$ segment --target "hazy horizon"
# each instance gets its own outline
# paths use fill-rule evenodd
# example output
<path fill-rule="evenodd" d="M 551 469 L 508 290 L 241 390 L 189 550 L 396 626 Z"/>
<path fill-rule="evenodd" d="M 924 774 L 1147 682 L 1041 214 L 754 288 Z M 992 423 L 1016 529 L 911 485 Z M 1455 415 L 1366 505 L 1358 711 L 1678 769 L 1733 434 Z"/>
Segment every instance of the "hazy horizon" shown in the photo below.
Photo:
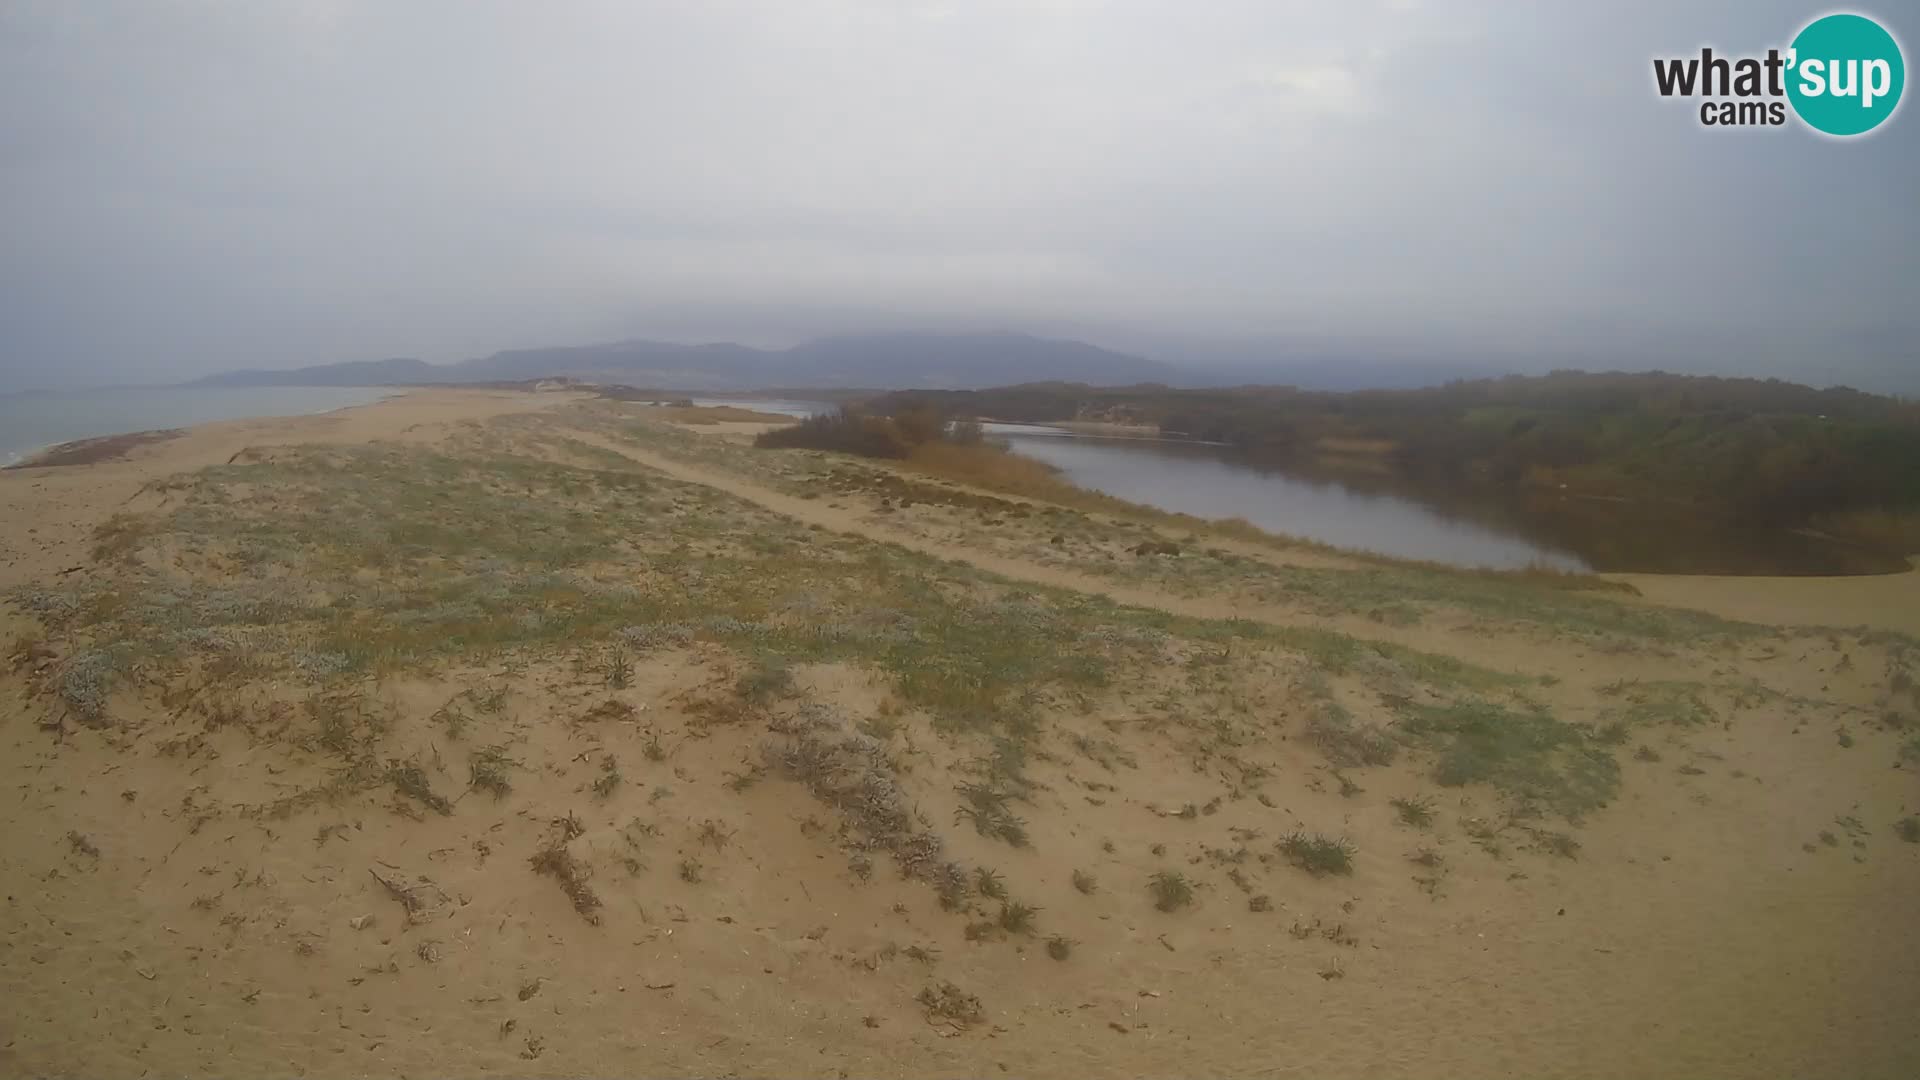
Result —
<path fill-rule="evenodd" d="M 1712 46 L 1729 54 L 1780 45 L 1822 8 L 1784 3 L 1615 4 L 1600 9 L 1390 0 L 1335 6 L 1250 0 L 1206 6 L 1066 0 L 973 3 L 377 3 L 308 0 L 270 5 L 14 2 L 0 15 L 0 390 L 173 382 L 215 372 L 409 356 L 444 364 L 509 349 L 648 338 L 779 347 L 818 337 L 906 330 L 1006 330 L 1074 340 L 1250 381 L 1314 360 L 1471 373 L 1655 368 L 1920 394 L 1920 209 L 1910 191 L 1920 156 L 1911 107 L 1869 138 L 1836 142 L 1797 128 L 1713 132 L 1652 90 L 1649 58 Z"/>

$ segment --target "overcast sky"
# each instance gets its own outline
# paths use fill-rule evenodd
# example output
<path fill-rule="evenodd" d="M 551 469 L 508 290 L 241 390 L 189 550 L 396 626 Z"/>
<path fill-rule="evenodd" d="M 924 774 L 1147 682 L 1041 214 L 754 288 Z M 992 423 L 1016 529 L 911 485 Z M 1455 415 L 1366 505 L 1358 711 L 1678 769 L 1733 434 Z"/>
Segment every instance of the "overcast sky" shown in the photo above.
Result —
<path fill-rule="evenodd" d="M 1841 143 L 1799 129 L 1703 130 L 1691 105 L 1654 96 L 1650 57 L 1783 46 L 1820 5 L 1771 3 L 1166 0 L 523 2 L 361 0 L 285 2 L 0 0 L 0 387 L 159 380 L 242 366 L 274 367 L 401 355 L 445 362 L 512 347 L 648 337 L 786 344 L 812 335 L 905 327 L 1004 328 L 1067 334 L 1172 360 L 1335 354 L 1453 365 L 1470 356 L 1516 371 L 1575 365 L 1744 373 L 1920 392 L 1920 115 L 1911 103 L 1876 135 Z M 1914 64 L 1920 12 L 1887 2 L 1882 11 Z"/>

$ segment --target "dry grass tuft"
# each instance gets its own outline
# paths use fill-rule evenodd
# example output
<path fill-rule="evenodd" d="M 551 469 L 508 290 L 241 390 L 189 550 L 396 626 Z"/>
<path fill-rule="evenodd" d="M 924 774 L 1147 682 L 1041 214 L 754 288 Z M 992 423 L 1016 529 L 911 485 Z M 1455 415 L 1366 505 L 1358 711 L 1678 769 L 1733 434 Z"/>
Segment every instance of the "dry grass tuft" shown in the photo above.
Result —
<path fill-rule="evenodd" d="M 451 813 L 451 802 L 433 791 L 429 780 L 424 770 L 417 762 L 394 760 L 389 762 L 385 778 L 399 794 L 412 798 L 439 814 L 446 815 Z"/>
<path fill-rule="evenodd" d="M 957 1026 L 965 1027 L 980 1023 L 984 1018 L 984 1012 L 979 998 L 962 990 L 950 982 L 943 983 L 923 989 L 916 999 L 926 1011 L 929 1019 L 944 1021 Z"/>
<path fill-rule="evenodd" d="M 488 791 L 497 800 L 505 797 L 511 790 L 511 783 L 508 777 L 508 771 L 515 763 L 500 746 L 490 746 L 472 752 L 469 757 L 470 777 L 470 789 Z"/>
<path fill-rule="evenodd" d="M 555 879 L 569 898 L 575 910 L 590 923 L 597 925 L 600 921 L 599 910 L 603 903 L 589 885 L 590 869 L 574 858 L 564 841 L 557 840 L 543 847 L 531 857 L 530 864 L 535 872 Z"/>
<path fill-rule="evenodd" d="M 897 784 L 883 743 L 869 736 L 844 729 L 833 712 L 809 705 L 796 717 L 778 719 L 769 725 L 774 735 L 761 749 L 768 764 L 805 785 L 815 797 L 839 810 L 869 848 L 889 852 L 905 876 L 928 881 L 941 893 L 943 905 L 964 894 L 967 884 L 964 869 L 959 870 L 956 884 L 952 867 L 940 861 L 943 845 L 938 835 L 921 827 Z"/>
<path fill-rule="evenodd" d="M 1182 873 L 1164 871 L 1155 874 L 1149 883 L 1149 889 L 1154 897 L 1156 909 L 1169 913 L 1191 905 L 1194 899 L 1194 891 L 1191 883 Z"/>
<path fill-rule="evenodd" d="M 1278 849 L 1291 863 L 1317 877 L 1329 875 L 1346 875 L 1352 873 L 1352 858 L 1355 852 L 1353 845 L 1346 840 L 1301 832 L 1296 832 L 1278 842 Z"/>

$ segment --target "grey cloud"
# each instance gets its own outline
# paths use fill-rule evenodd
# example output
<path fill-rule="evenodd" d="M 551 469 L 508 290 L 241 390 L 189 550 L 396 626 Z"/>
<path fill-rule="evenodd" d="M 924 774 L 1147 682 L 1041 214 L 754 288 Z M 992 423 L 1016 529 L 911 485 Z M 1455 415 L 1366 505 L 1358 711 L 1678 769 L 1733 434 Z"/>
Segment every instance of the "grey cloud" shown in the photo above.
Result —
<path fill-rule="evenodd" d="M 1064 328 L 1121 348 L 1148 341 L 1163 358 L 1283 359 L 1291 349 L 1538 369 L 1572 363 L 1750 373 L 1920 391 L 1915 116 L 1859 143 L 1831 143 L 1799 131 L 1710 133 L 1650 90 L 1649 57 L 1697 48 L 1758 49 L 1780 42 L 1812 12 L 1786 3 L 1565 5 L 1485 3 L 806 2 L 70 4 L 50 1 L 0 8 L 0 388 L 65 380 L 128 381 L 399 354 L 446 361 L 505 347 L 641 335 L 731 338 L 772 345 L 812 334 L 910 326 Z"/>

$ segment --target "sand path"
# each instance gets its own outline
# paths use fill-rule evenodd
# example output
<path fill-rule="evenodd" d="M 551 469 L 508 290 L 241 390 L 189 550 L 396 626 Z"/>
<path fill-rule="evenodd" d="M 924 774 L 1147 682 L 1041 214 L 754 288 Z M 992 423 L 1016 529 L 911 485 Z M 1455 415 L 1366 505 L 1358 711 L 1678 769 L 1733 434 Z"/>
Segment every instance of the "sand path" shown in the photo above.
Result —
<path fill-rule="evenodd" d="M 1340 631 L 1362 639 L 1388 642 L 1503 672 L 1534 673 L 1548 669 L 1577 673 L 1589 668 L 1617 673 L 1621 661 L 1617 655 L 1602 655 L 1588 646 L 1542 634 L 1503 633 L 1494 648 L 1483 634 L 1462 634 L 1458 627 L 1433 620 L 1415 627 L 1392 627 L 1359 615 L 1329 618 L 1275 605 L 1255 604 L 1233 599 L 1183 596 L 1159 589 L 1117 583 L 1112 580 L 926 538 L 889 526 L 882 516 L 789 495 L 730 473 L 695 465 L 582 430 L 571 429 L 569 437 L 618 454 L 646 468 L 678 480 L 719 490 L 801 523 L 837 533 L 880 541 L 1018 581 L 1102 597 L 1120 604 L 1202 619 L 1242 619 L 1276 626 Z M 1692 662 L 1680 657 L 1643 657 L 1638 667 L 1640 677 L 1685 677 Z"/>

